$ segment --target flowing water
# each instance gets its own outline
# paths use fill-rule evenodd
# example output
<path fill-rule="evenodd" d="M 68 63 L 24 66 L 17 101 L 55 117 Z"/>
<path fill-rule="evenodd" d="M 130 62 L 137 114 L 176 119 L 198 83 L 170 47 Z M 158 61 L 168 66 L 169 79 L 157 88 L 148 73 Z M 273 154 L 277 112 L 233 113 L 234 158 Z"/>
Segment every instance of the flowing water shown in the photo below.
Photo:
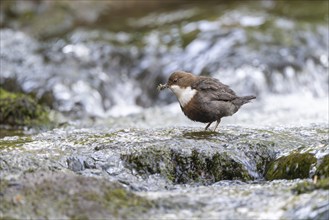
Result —
<path fill-rule="evenodd" d="M 119 116 L 142 112 L 147 108 L 158 106 L 163 107 L 176 100 L 169 92 L 157 93 L 156 88 L 159 83 L 164 83 L 172 72 L 180 69 L 203 75 L 210 75 L 229 85 L 240 94 L 256 94 L 257 100 L 252 111 L 260 115 L 266 115 L 269 124 L 277 117 L 273 112 L 287 118 L 293 117 L 291 122 L 296 122 L 295 117 L 303 118 L 307 121 L 328 119 L 326 112 L 328 108 L 328 14 L 326 1 L 318 1 L 316 5 L 306 1 L 286 3 L 272 1 L 254 2 L 215 2 L 208 3 L 172 4 L 156 7 L 142 5 L 138 7 L 140 13 L 127 13 L 131 16 L 112 12 L 110 7 L 104 7 L 103 11 L 87 10 L 84 19 L 97 16 L 96 20 L 76 25 L 72 22 L 72 29 L 45 37 L 45 33 L 51 32 L 51 26 L 43 30 L 30 24 L 27 29 L 32 37 L 25 33 L 8 28 L 13 26 L 10 18 L 4 19 L 5 28 L 1 30 L 1 64 L 1 84 L 5 87 L 13 87 L 28 93 L 35 93 L 37 97 L 56 109 L 79 117 L 84 116 L 98 117 Z M 94 8 L 102 7 L 101 3 L 95 3 Z M 261 117 L 256 123 L 264 122 Z"/>

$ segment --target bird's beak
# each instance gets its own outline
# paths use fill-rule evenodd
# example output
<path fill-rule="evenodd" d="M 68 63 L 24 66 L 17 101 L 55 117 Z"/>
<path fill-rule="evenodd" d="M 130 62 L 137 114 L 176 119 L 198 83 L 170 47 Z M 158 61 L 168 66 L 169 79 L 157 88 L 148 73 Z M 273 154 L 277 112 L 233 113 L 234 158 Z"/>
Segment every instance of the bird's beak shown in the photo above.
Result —
<path fill-rule="evenodd" d="M 163 89 L 169 88 L 167 84 L 159 84 L 157 88 L 158 91 L 165 90 Z"/>

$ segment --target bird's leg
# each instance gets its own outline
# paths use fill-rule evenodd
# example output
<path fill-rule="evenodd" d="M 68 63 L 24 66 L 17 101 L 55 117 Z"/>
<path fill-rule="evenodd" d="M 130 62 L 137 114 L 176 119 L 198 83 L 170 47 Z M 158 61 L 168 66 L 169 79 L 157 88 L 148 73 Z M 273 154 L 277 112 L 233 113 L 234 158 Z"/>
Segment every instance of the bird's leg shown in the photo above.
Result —
<path fill-rule="evenodd" d="M 211 121 L 210 124 L 209 122 L 205 128 L 206 131 L 212 123 Z"/>
<path fill-rule="evenodd" d="M 221 119 L 218 119 L 215 126 L 214 131 L 215 131 L 221 121 Z"/>

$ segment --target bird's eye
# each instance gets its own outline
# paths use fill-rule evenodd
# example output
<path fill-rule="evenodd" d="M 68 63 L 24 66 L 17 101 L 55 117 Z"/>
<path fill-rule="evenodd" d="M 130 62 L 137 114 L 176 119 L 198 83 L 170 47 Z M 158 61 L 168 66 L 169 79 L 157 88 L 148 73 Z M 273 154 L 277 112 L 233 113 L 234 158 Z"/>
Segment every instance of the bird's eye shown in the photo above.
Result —
<path fill-rule="evenodd" d="M 176 78 L 172 80 L 174 81 L 172 82 L 176 82 L 175 83 L 179 80 Z"/>

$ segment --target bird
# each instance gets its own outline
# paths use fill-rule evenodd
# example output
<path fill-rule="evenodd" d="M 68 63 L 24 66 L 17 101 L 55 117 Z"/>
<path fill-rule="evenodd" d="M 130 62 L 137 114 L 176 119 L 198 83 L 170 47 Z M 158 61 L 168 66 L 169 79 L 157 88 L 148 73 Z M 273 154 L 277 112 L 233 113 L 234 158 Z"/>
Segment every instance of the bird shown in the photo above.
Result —
<path fill-rule="evenodd" d="M 214 132 L 216 130 L 223 117 L 231 116 L 239 110 L 241 106 L 256 98 L 254 95 L 242 96 L 237 96 L 235 92 L 227 85 L 221 83 L 218 79 L 205 76 L 197 76 L 191 73 L 179 70 L 172 73 L 169 78 L 166 84 L 161 84 L 158 86 L 158 90 L 170 89 L 175 95 L 184 114 L 191 120 L 204 123 L 208 123 L 205 128 L 206 131 L 212 123 L 216 121 Z"/>

